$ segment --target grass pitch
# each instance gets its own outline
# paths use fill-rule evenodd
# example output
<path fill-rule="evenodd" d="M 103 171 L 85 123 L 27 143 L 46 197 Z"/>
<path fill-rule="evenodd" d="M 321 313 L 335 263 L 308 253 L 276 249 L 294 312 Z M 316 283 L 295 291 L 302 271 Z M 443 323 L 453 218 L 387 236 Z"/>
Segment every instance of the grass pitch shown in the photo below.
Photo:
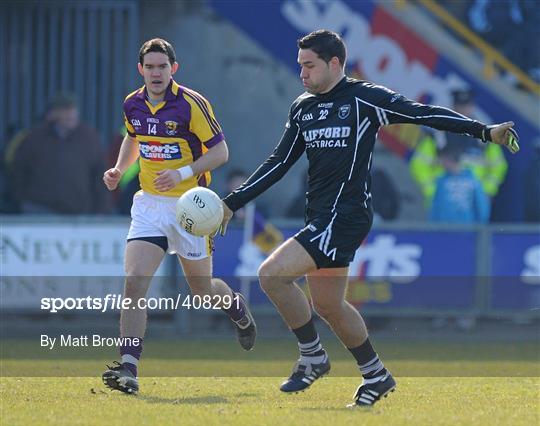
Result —
<path fill-rule="evenodd" d="M 2 377 L 0 387 L 1 412 L 0 421 L 2 425 L 54 424 L 125 425 L 151 424 L 212 425 L 349 425 L 532 425 L 539 424 L 540 384 L 537 343 L 500 344 L 403 342 L 399 347 L 392 343 L 379 342 L 376 346 L 398 381 L 397 390 L 372 409 L 345 409 L 360 381 L 357 371 L 347 352 L 338 345 L 327 345 L 333 364 L 330 376 L 320 380 L 304 393 L 289 395 L 280 392 L 277 387 L 289 373 L 296 355 L 294 341 L 260 342 L 253 353 L 241 353 L 234 343 L 210 341 L 200 342 L 147 342 L 141 365 L 140 395 L 132 396 L 110 391 L 103 386 L 100 377 L 105 362 L 115 358 L 115 350 L 107 350 L 48 353 L 36 351 L 34 342 L 2 342 Z"/>

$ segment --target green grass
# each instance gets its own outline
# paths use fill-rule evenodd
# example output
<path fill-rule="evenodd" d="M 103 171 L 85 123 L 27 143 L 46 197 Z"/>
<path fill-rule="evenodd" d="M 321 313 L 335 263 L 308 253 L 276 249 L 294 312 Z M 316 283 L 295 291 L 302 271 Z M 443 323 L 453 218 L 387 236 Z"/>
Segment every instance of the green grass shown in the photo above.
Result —
<path fill-rule="evenodd" d="M 230 341 L 202 341 L 170 342 L 145 342 L 144 360 L 141 365 L 140 394 L 135 397 L 108 391 L 99 379 L 105 362 L 114 359 L 116 351 L 88 348 L 55 352 L 36 349 L 36 342 L 13 341 L 1 344 L 0 425 L 56 424 L 127 425 L 149 424 L 214 425 L 340 425 L 345 424 L 380 425 L 535 425 L 540 423 L 540 387 L 538 355 L 538 345 L 534 343 L 499 344 L 495 343 L 401 342 L 379 342 L 376 347 L 398 380 L 398 390 L 370 410 L 350 410 L 345 408 L 360 380 L 348 352 L 336 344 L 327 345 L 333 361 L 331 376 L 321 380 L 305 393 L 294 395 L 281 394 L 277 387 L 289 373 L 296 354 L 293 341 L 260 341 L 253 353 L 243 353 Z M 62 375 L 79 377 L 58 377 Z"/>
<path fill-rule="evenodd" d="M 398 390 L 370 410 L 349 410 L 344 407 L 358 383 L 355 378 L 325 378 L 304 393 L 296 395 L 284 395 L 277 390 L 280 380 L 276 378 L 208 378 L 141 378 L 142 393 L 135 397 L 105 390 L 97 378 L 50 378 L 4 378 L 0 387 L 3 425 L 56 424 L 100 424 L 115 425 L 156 424 L 208 425 L 217 424 L 254 425 L 305 424 L 314 425 L 343 424 L 384 425 L 538 425 L 538 379 L 528 378 L 511 379 L 485 378 L 398 378 Z"/>

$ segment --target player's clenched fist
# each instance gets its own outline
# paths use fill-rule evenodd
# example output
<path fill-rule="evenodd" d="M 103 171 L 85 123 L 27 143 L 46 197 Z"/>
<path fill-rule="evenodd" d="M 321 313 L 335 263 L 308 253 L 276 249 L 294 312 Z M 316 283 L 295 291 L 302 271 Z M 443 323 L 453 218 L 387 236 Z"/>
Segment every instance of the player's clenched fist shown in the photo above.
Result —
<path fill-rule="evenodd" d="M 117 168 L 112 168 L 105 171 L 103 178 L 103 180 L 108 190 L 112 191 L 112 190 L 116 189 L 120 180 L 122 176 L 122 175 L 121 171 Z"/>
<path fill-rule="evenodd" d="M 191 166 L 188 165 L 176 170 L 172 169 L 166 170 L 161 170 L 157 172 L 157 176 L 154 180 L 155 187 L 158 191 L 163 192 L 171 190 L 180 182 L 192 177 L 194 175 L 193 170 Z"/>
<path fill-rule="evenodd" d="M 182 180 L 179 170 L 162 170 L 157 172 L 157 177 L 154 181 L 154 184 L 157 191 L 163 192 L 171 190 Z"/>
<path fill-rule="evenodd" d="M 227 206 L 225 202 L 222 201 L 222 203 L 224 214 L 221 226 L 220 226 L 219 230 L 222 236 L 224 236 L 226 232 L 227 226 L 229 222 L 232 218 L 234 214 L 234 212 Z"/>

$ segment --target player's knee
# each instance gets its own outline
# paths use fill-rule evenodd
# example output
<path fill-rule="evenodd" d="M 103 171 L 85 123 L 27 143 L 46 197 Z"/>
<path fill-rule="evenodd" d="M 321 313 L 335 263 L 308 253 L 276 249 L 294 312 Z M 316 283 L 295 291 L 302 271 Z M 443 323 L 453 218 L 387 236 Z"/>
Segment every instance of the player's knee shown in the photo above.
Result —
<path fill-rule="evenodd" d="M 131 276 L 127 276 L 125 281 L 124 292 L 124 298 L 128 298 L 132 299 L 144 297 L 146 294 L 148 286 L 147 280 L 143 277 Z"/>
<path fill-rule="evenodd" d="M 328 322 L 331 323 L 336 320 L 340 316 L 341 312 L 341 307 L 339 304 L 329 303 L 326 301 L 318 302 L 314 301 L 313 306 L 316 313 L 322 318 Z"/>
<path fill-rule="evenodd" d="M 275 278 L 283 275 L 283 269 L 280 263 L 272 258 L 268 258 L 261 264 L 258 270 L 258 275 L 259 279 Z"/>
<path fill-rule="evenodd" d="M 257 273 L 258 276 L 260 280 L 263 279 L 263 280 L 269 276 L 270 274 L 271 266 L 269 262 L 265 261 L 259 266 Z"/>
<path fill-rule="evenodd" d="M 274 263 L 266 261 L 262 263 L 258 270 L 258 274 L 260 285 L 265 293 L 271 293 L 274 289 L 276 285 L 277 272 Z"/>

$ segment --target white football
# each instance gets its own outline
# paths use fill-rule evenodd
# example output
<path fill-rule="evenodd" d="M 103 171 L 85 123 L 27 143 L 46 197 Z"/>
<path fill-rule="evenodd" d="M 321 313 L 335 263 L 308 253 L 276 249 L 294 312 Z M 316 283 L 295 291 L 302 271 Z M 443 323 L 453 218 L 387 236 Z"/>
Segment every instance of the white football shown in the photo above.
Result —
<path fill-rule="evenodd" d="M 208 188 L 200 187 L 195 187 L 184 193 L 178 200 L 176 204 L 176 218 L 182 229 L 195 236 L 204 236 L 209 235 L 216 231 L 220 225 L 223 219 L 223 209 L 221 200 L 217 194 Z"/>

